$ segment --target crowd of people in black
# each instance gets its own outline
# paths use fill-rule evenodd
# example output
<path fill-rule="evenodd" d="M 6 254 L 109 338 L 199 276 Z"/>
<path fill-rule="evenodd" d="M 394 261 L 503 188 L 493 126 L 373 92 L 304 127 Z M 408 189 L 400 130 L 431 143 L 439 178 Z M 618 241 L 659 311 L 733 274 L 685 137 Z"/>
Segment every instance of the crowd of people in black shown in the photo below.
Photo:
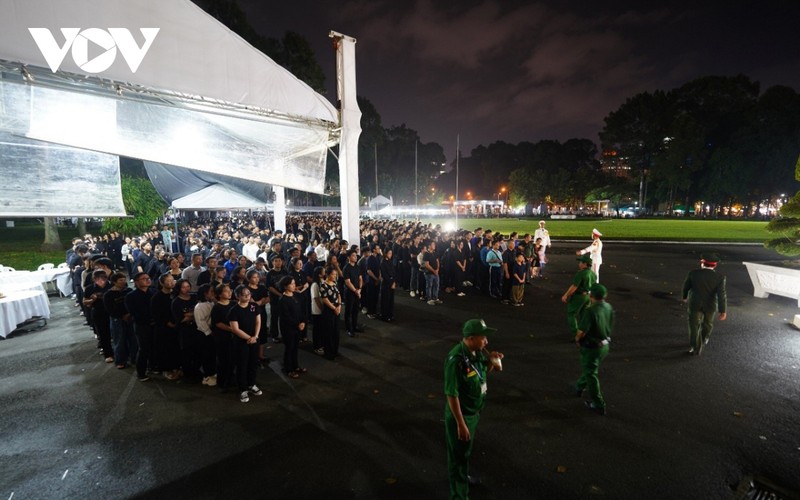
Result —
<path fill-rule="evenodd" d="M 181 227 L 177 235 L 167 225 L 134 238 L 113 233 L 103 238 L 76 238 L 67 254 L 77 304 L 96 337 L 101 356 L 121 370 L 134 365 L 138 379 L 144 382 L 157 373 L 165 378 L 218 387 L 222 391 L 236 389 L 242 402 L 263 394 L 256 382 L 259 364 L 266 363 L 269 343 L 283 344 L 282 370 L 289 378 L 298 378 L 309 371 L 299 363 L 300 346 L 308 343 L 309 351 L 334 361 L 338 355 L 341 325 L 350 338 L 363 332 L 361 317 L 389 322 L 395 321 L 394 302 L 398 288 L 434 307 L 443 303 L 441 290 L 454 297 L 462 297 L 472 289 L 508 304 L 522 306 L 524 287 L 544 269 L 545 249 L 540 239 L 514 233 L 506 237 L 483 228 L 445 233 L 440 227 L 418 222 L 367 219 L 361 221 L 359 242 L 342 240 L 339 215 L 290 216 L 285 231 L 271 230 L 267 217 L 196 220 Z"/>

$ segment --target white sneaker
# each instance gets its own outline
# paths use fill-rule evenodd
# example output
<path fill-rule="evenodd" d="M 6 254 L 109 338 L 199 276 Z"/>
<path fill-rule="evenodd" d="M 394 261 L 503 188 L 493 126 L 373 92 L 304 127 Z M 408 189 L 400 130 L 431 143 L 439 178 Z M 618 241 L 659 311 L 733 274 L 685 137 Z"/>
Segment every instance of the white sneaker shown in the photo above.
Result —
<path fill-rule="evenodd" d="M 459 292 L 457 295 L 457 296 L 462 297 L 464 297 L 466 294 L 463 292 Z"/>
<path fill-rule="evenodd" d="M 240 393 L 240 402 L 245 403 L 249 402 L 249 395 L 248 391 L 244 391 Z"/>
<path fill-rule="evenodd" d="M 247 390 L 251 393 L 256 396 L 261 396 L 263 393 L 257 385 L 253 385 Z"/>
<path fill-rule="evenodd" d="M 411 290 L 409 294 L 411 298 L 416 297 L 416 292 L 412 290 L 412 292 Z"/>
<path fill-rule="evenodd" d="M 202 383 L 203 385 L 207 385 L 208 386 L 213 387 L 217 385 L 217 379 L 216 374 L 212 376 L 204 377 Z"/>
<path fill-rule="evenodd" d="M 436 299 L 434 300 L 436 304 L 443 304 L 443 300 L 442 302 L 440 299 Z"/>
<path fill-rule="evenodd" d="M 436 301 L 432 299 L 433 300 L 428 300 L 427 303 L 429 305 L 434 306 L 438 303 Z"/>

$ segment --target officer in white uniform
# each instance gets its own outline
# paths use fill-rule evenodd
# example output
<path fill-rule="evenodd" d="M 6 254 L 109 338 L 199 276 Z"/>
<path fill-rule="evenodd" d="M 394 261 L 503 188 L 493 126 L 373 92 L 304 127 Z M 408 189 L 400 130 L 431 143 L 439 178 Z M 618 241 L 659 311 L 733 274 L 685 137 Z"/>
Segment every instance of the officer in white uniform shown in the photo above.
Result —
<path fill-rule="evenodd" d="M 599 270 L 602 263 L 602 242 L 600 238 L 602 235 L 597 229 L 593 229 L 592 234 L 593 242 L 588 247 L 576 252 L 576 255 L 583 255 L 589 253 L 592 260 L 591 270 L 596 274 L 598 284 L 600 281 L 600 275 Z"/>

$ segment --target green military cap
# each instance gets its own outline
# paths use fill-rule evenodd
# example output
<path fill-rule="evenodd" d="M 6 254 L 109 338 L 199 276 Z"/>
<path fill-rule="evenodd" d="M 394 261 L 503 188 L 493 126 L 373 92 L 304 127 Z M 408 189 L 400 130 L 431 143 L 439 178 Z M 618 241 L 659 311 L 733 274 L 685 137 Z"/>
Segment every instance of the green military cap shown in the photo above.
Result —
<path fill-rule="evenodd" d="M 462 331 L 463 337 L 478 336 L 486 336 L 498 330 L 488 327 L 483 319 L 470 319 L 463 324 Z"/>
<path fill-rule="evenodd" d="M 592 259 L 590 254 L 586 254 L 579 256 L 576 260 L 586 264 L 590 264 L 592 263 Z"/>
<path fill-rule="evenodd" d="M 591 286 L 590 291 L 591 296 L 602 299 L 606 297 L 608 292 L 607 288 L 603 285 L 598 283 Z"/>

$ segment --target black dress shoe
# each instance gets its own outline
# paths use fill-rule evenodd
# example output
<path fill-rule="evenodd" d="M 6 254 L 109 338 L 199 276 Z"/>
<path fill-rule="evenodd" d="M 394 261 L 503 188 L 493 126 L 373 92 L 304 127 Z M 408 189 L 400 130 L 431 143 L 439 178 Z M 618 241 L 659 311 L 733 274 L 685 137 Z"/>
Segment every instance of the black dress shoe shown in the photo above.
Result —
<path fill-rule="evenodd" d="M 480 477 L 468 475 L 467 478 L 468 484 L 472 486 L 477 486 L 481 484 L 482 482 Z"/>
<path fill-rule="evenodd" d="M 585 401 L 585 406 L 592 411 L 600 415 L 606 415 L 606 408 L 597 406 L 594 402 L 590 401 Z"/>
<path fill-rule="evenodd" d="M 580 389 L 573 385 L 574 386 L 570 386 L 572 391 L 575 395 L 577 397 L 581 397 L 584 391 L 584 389 Z"/>
<path fill-rule="evenodd" d="M 347 335 L 350 337 L 356 337 L 356 333 L 355 332 L 347 331 Z"/>
<path fill-rule="evenodd" d="M 364 331 L 362 327 L 360 326 L 356 326 L 358 327 L 355 327 L 354 331 L 359 333 L 363 333 Z"/>

